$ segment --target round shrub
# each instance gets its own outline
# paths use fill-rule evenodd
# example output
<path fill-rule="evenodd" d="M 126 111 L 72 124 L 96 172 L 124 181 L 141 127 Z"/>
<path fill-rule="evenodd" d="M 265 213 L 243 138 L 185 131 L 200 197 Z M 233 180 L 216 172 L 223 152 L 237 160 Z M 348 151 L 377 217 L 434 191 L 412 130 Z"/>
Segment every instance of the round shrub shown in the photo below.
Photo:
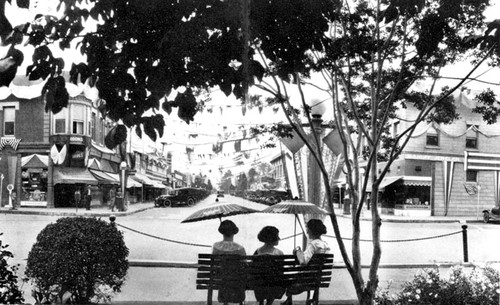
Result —
<path fill-rule="evenodd" d="M 6 249 L 9 245 L 3 245 L 0 239 L 0 304 L 16 304 L 24 302 L 24 298 L 21 291 L 18 286 L 18 278 L 17 273 L 19 264 L 13 266 L 9 266 L 8 259 L 13 258 L 13 254 Z M 4 235 L 1 232 L 0 235 Z"/>
<path fill-rule="evenodd" d="M 125 245 L 122 233 L 112 224 L 99 219 L 79 217 L 73 218 L 68 217 L 59 219 L 54 223 L 47 225 L 39 234 L 36 241 L 28 255 L 26 270 L 26 276 L 31 279 L 35 287 L 34 295 L 38 302 L 61 302 L 68 299 L 78 304 L 103 301 L 110 301 L 112 294 L 120 291 L 122 285 L 128 269 L 128 258 L 129 250 Z"/>
<path fill-rule="evenodd" d="M 388 290 L 380 291 L 376 299 L 376 304 L 383 305 L 404 305 L 408 304 L 425 305 L 432 304 L 441 305 L 468 305 L 472 304 L 491 305 L 498 305 L 500 294 L 500 272 L 489 266 L 483 267 L 475 267 L 471 270 L 467 270 L 460 266 L 452 267 L 448 277 L 440 275 L 439 271 L 434 269 L 424 270 L 416 275 L 413 280 L 404 284 L 401 291 L 393 296 L 389 295 Z"/>

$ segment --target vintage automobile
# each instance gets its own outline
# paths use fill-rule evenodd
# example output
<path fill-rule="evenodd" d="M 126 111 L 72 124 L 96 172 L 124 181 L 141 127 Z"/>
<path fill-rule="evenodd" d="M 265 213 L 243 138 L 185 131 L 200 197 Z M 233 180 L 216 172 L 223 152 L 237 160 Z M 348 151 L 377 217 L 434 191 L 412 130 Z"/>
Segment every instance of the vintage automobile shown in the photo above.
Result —
<path fill-rule="evenodd" d="M 497 207 L 494 207 L 489 210 L 483 210 L 483 222 L 486 223 L 490 222 L 491 221 L 500 221 L 500 206 L 495 206 Z"/>
<path fill-rule="evenodd" d="M 205 198 L 209 194 L 206 190 L 198 188 L 184 187 L 186 188 L 180 188 L 169 190 L 167 194 L 158 196 L 155 200 L 155 207 L 169 207 L 177 205 L 182 205 L 193 206 L 199 201 Z"/>

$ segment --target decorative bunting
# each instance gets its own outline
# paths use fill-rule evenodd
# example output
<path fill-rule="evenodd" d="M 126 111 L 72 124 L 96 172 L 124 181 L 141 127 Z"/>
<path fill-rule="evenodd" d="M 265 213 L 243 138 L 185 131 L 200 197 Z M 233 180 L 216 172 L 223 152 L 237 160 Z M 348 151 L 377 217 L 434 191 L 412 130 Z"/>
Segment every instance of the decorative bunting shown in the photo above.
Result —
<path fill-rule="evenodd" d="M 448 210 L 449 208 L 452 190 L 453 180 L 454 166 L 455 162 L 453 161 L 443 161 L 443 172 L 445 196 L 445 216 L 447 216 Z"/>
<path fill-rule="evenodd" d="M 0 151 L 1 151 L 6 147 L 4 146 L 9 145 L 15 150 L 17 150 L 17 148 L 21 140 L 22 139 L 11 138 L 13 137 L 9 137 L 7 138 L 1 138 L 0 141 Z"/>
<path fill-rule="evenodd" d="M 52 159 L 54 164 L 57 165 L 63 164 L 66 158 L 67 153 L 67 149 L 66 145 L 63 146 L 60 151 L 57 149 L 56 145 L 53 145 L 50 151 L 50 156 Z"/>

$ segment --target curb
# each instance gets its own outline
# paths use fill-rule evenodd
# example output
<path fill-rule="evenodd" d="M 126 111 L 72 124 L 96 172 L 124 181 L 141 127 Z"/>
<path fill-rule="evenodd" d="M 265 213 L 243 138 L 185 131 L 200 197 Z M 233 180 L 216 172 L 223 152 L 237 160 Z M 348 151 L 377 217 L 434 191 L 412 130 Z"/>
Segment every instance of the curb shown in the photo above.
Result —
<path fill-rule="evenodd" d="M 98 211 L 99 210 L 88 212 L 83 209 L 82 213 L 63 211 L 45 211 L 41 208 L 40 210 L 23 210 L 19 208 L 15 210 L 9 209 L 0 209 L 0 214 L 11 214 L 32 215 L 55 216 L 73 216 L 96 217 L 108 217 L 112 215 L 118 217 L 122 217 L 142 212 L 154 208 L 154 205 L 148 207 L 144 207 L 124 212 Z M 419 219 L 411 218 L 406 219 L 396 218 L 385 218 L 381 217 L 382 222 L 401 223 L 483 223 L 483 220 L 463 219 L 456 219 L 452 218 L 448 219 L 427 219 L 417 218 Z M 337 217 L 352 219 L 352 215 L 339 213 Z M 361 217 L 360 220 L 365 221 L 371 221 L 371 218 L 367 217 Z"/>
<path fill-rule="evenodd" d="M 463 219 L 458 219 L 454 218 L 446 219 L 433 219 L 431 215 L 429 219 L 419 218 L 408 218 L 404 219 L 400 218 L 388 218 L 381 215 L 381 222 L 402 223 L 483 223 L 483 220 Z M 337 214 L 337 217 L 352 219 L 352 216 L 349 214 Z M 370 221 L 373 220 L 369 217 L 361 217 L 360 220 L 365 221 Z"/>
<path fill-rule="evenodd" d="M 154 206 L 148 207 L 140 208 L 135 210 L 123 212 L 97 212 L 99 211 L 93 212 L 84 212 L 80 213 L 74 212 L 42 211 L 44 210 L 36 211 L 24 211 L 19 209 L 13 210 L 0 210 L 0 214 L 13 214 L 32 215 L 55 216 L 76 216 L 99 217 L 107 217 L 112 216 L 121 217 L 130 215 L 145 211 L 154 208 Z"/>

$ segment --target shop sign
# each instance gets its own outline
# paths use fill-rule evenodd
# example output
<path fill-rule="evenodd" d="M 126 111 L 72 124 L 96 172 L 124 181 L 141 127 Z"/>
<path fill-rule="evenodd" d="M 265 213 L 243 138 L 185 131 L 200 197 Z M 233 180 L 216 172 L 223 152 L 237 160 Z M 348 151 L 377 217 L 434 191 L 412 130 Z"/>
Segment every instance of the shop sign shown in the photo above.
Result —
<path fill-rule="evenodd" d="M 71 136 L 70 138 L 70 142 L 75 143 L 83 143 L 83 137 L 75 136 Z"/>
<path fill-rule="evenodd" d="M 72 159 L 75 160 L 83 160 L 84 158 L 84 152 L 82 151 L 77 151 L 72 154 Z"/>

